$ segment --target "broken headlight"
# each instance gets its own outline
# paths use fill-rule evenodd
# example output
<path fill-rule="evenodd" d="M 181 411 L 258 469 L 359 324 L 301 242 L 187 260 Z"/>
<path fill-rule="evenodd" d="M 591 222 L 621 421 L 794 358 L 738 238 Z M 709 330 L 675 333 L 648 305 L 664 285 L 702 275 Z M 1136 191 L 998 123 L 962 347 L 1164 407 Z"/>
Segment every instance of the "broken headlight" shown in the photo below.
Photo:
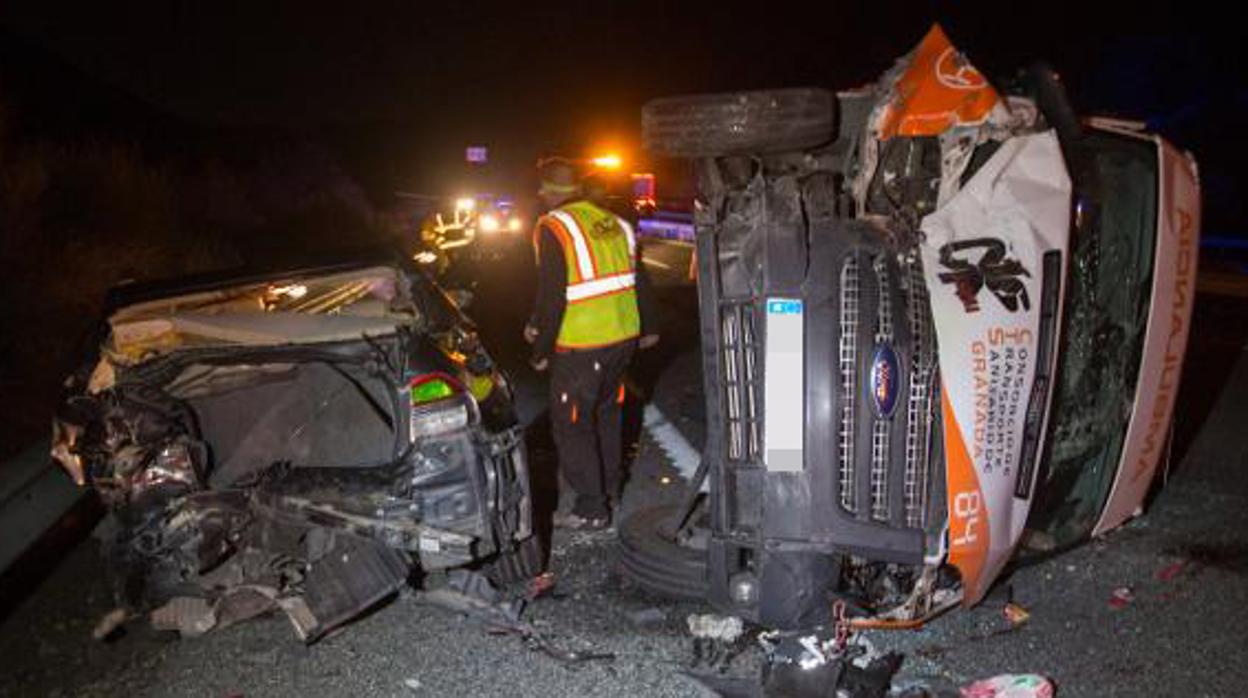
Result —
<path fill-rule="evenodd" d="M 148 487 L 165 485 L 184 486 L 191 489 L 196 483 L 196 477 L 193 456 L 185 443 L 175 442 L 164 446 L 155 456 L 151 463 L 136 476 L 133 482 L 136 489 Z"/>

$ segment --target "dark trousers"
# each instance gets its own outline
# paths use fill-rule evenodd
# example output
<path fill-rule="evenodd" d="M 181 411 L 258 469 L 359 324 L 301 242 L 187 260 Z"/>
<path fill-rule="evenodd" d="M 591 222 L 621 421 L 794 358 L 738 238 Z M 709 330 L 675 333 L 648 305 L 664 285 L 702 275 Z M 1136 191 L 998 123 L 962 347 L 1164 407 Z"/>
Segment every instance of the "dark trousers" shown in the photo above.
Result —
<path fill-rule="evenodd" d="M 573 513 L 590 519 L 608 514 L 608 498 L 618 497 L 622 479 L 622 378 L 637 343 L 632 340 L 600 349 L 555 353 L 551 369 L 551 422 L 561 470 L 576 496 Z"/>

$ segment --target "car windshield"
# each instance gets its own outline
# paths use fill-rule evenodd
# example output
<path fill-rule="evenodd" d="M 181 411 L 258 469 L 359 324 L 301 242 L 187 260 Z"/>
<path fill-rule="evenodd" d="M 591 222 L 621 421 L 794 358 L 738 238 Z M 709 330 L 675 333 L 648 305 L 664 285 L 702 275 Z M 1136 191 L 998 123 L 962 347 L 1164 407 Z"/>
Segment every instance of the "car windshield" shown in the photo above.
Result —
<path fill-rule="evenodd" d="M 1068 148 L 1074 188 L 1074 227 L 1057 387 L 1053 402 L 1048 450 L 1030 520 L 1029 548 L 1044 550 L 1065 547 L 1088 536 L 1098 520 L 1116 474 L 1132 412 L 1149 307 L 1158 215 L 1158 157 L 1155 144 L 1147 140 L 1091 130 L 1086 138 Z"/>

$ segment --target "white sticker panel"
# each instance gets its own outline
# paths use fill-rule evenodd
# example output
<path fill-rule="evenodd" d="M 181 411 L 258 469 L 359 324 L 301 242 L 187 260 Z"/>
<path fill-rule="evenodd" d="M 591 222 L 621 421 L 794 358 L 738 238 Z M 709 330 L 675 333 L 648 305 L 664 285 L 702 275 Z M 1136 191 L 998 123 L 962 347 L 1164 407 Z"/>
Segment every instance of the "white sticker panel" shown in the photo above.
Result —
<path fill-rule="evenodd" d="M 804 325 L 803 303 L 800 299 L 772 298 L 766 301 L 765 398 L 766 414 L 764 433 L 764 461 L 768 472 L 799 472 L 803 471 L 804 437 Z"/>

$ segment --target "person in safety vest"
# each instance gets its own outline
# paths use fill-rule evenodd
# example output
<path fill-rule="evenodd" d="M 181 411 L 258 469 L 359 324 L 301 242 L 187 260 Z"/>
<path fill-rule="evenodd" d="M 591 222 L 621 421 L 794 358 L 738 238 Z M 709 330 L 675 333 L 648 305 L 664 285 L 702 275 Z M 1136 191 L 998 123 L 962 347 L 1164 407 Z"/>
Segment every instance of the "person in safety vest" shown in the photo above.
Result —
<path fill-rule="evenodd" d="M 564 159 L 548 159 L 539 164 L 541 183 L 539 197 L 549 211 L 538 219 L 533 238 L 538 260 L 538 291 L 533 314 L 525 330 L 525 338 L 533 345 L 532 366 L 539 371 L 550 369 L 552 431 L 562 473 L 576 496 L 570 515 L 556 514 L 556 525 L 572 528 L 599 529 L 610 525 L 610 504 L 619 499 L 621 486 L 623 375 L 636 347 L 648 348 L 659 341 L 653 330 L 646 281 L 638 268 L 636 240 L 631 224 L 582 196 L 574 166 Z"/>

